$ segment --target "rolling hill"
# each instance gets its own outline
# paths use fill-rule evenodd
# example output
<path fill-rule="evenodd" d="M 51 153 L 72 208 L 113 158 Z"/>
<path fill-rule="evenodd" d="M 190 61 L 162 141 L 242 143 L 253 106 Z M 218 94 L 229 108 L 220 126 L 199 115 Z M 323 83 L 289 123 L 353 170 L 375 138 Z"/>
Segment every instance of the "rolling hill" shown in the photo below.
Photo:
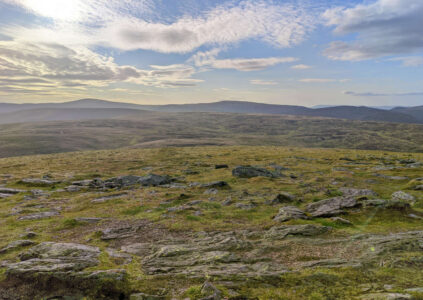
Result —
<path fill-rule="evenodd" d="M 57 109 L 81 109 L 81 120 L 86 119 L 89 114 L 92 114 L 94 119 L 100 119 L 103 114 L 106 119 L 110 115 L 116 116 L 126 113 L 133 113 L 128 110 L 143 110 L 166 112 L 215 112 L 230 113 L 286 115 L 324 117 L 355 120 L 388 122 L 407 123 L 423 123 L 423 106 L 402 108 L 395 108 L 390 110 L 367 107 L 363 106 L 359 107 L 355 106 L 339 106 L 316 108 L 309 108 L 301 106 L 281 105 L 277 105 L 240 101 L 223 101 L 211 103 L 184 104 L 178 105 L 140 105 L 129 103 L 114 102 L 94 99 L 83 99 L 75 101 L 60 103 L 20 104 L 0 103 L 0 114 L 9 114 L 9 117 L 2 116 L 3 121 L 0 123 L 16 122 L 16 120 L 24 121 L 23 116 L 25 114 L 20 113 L 14 117 L 14 113 L 31 110 L 31 118 L 41 121 L 49 121 L 51 117 L 43 119 L 43 115 L 52 116 L 48 113 L 45 113 L 41 110 L 47 110 L 56 109 L 56 113 L 66 116 L 74 113 L 71 112 L 60 111 Z M 129 111 L 110 112 L 106 112 L 107 109 L 123 109 Z M 82 113 L 82 109 L 90 110 L 90 113 Z M 94 109 L 100 110 L 97 113 Z M 70 120 L 66 118 L 63 120 Z"/>

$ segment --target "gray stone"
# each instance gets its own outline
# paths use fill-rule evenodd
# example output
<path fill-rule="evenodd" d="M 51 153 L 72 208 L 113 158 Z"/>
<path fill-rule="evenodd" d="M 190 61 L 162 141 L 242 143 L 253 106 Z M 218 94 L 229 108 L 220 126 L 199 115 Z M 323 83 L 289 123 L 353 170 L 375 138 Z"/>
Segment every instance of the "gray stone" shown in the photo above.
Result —
<path fill-rule="evenodd" d="M 60 215 L 59 212 L 55 211 L 46 211 L 48 212 L 43 212 L 31 214 L 19 217 L 18 216 L 18 220 L 36 220 L 49 218 Z"/>
<path fill-rule="evenodd" d="M 233 176 L 241 178 L 249 178 L 262 176 L 263 177 L 267 177 L 274 178 L 281 177 L 281 175 L 280 174 L 276 172 L 272 172 L 264 168 L 255 167 L 249 166 L 239 166 L 232 170 L 232 172 Z"/>
<path fill-rule="evenodd" d="M 235 206 L 237 208 L 247 210 L 252 209 L 258 206 L 257 203 L 256 203 L 252 201 L 251 201 L 247 203 L 236 203 Z"/>
<path fill-rule="evenodd" d="M 10 243 L 6 246 L 1 249 L 0 250 L 0 254 L 2 254 L 21 248 L 21 247 L 30 246 L 36 243 L 32 242 L 34 241 L 26 240 L 18 240 Z"/>
<path fill-rule="evenodd" d="M 291 203 L 295 201 L 296 199 L 297 198 L 293 195 L 287 192 L 280 192 L 273 200 L 269 201 L 269 204 L 275 205 L 276 204 Z"/>
<path fill-rule="evenodd" d="M 209 189 L 213 188 L 226 187 L 228 186 L 228 183 L 224 181 L 214 181 L 216 182 L 212 182 L 199 185 L 204 188 L 211 188 Z"/>
<path fill-rule="evenodd" d="M 107 240 L 120 239 L 130 237 L 134 235 L 139 230 L 140 226 L 121 226 L 123 227 L 112 228 L 108 228 L 101 231 L 102 235 L 101 238 L 103 240 Z"/>
<path fill-rule="evenodd" d="M 204 192 L 204 194 L 211 195 L 216 195 L 218 192 L 219 191 L 215 188 L 211 188 L 213 189 L 209 189 Z"/>
<path fill-rule="evenodd" d="M 331 220 L 336 223 L 346 225 L 352 225 L 352 224 L 349 220 L 339 217 L 332 217 Z"/>
<path fill-rule="evenodd" d="M 12 195 L 20 193 L 26 192 L 25 190 L 9 188 L 0 187 L 0 194 L 12 194 Z"/>
<path fill-rule="evenodd" d="M 329 217 L 338 215 L 343 213 L 343 209 L 356 207 L 360 205 L 354 197 L 336 197 L 329 199 L 323 200 L 307 205 L 306 210 L 309 213 L 314 217 Z"/>
<path fill-rule="evenodd" d="M 352 197 L 374 196 L 377 196 L 377 194 L 373 191 L 369 189 L 363 189 L 349 188 L 343 187 L 338 189 L 343 193 L 343 196 Z"/>
<path fill-rule="evenodd" d="M 126 193 L 121 193 L 117 194 L 109 195 L 94 199 L 95 200 L 91 200 L 92 203 L 103 203 L 109 200 L 122 198 L 123 197 L 129 195 Z"/>
<path fill-rule="evenodd" d="M 92 223 L 91 224 L 97 223 L 103 220 L 102 218 L 85 217 L 79 217 L 74 219 L 78 222 Z"/>
<path fill-rule="evenodd" d="M 81 186 L 73 185 L 69 185 L 71 186 L 65 187 L 65 189 L 66 191 L 72 193 L 81 191 L 82 187 L 81 189 Z"/>
<path fill-rule="evenodd" d="M 276 221 L 283 222 L 295 219 L 308 219 L 308 218 L 304 212 L 298 208 L 294 206 L 287 206 L 280 208 L 278 213 L 273 219 Z"/>
<path fill-rule="evenodd" d="M 414 196 L 409 194 L 402 191 L 396 191 L 398 192 L 394 192 L 391 196 L 392 200 L 398 200 L 405 201 L 410 203 L 415 201 L 415 197 Z"/>
<path fill-rule="evenodd" d="M 418 185 L 413 189 L 419 191 L 423 191 L 423 185 Z"/>
<path fill-rule="evenodd" d="M 331 227 L 317 225 L 309 224 L 304 225 L 291 225 L 275 226 L 271 228 L 266 232 L 264 236 L 265 238 L 274 240 L 283 239 L 289 236 L 307 236 L 307 237 L 319 235 L 326 233 L 331 230 Z"/>

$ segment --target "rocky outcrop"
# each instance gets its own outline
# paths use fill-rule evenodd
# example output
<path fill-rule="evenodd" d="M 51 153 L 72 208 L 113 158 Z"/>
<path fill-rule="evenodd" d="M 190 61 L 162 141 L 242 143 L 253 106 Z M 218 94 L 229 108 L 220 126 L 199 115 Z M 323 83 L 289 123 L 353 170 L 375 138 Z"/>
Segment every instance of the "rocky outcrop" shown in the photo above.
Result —
<path fill-rule="evenodd" d="M 287 238 L 285 237 L 289 236 L 309 236 L 307 237 L 319 235 L 326 233 L 331 230 L 331 227 L 317 225 L 309 224 L 304 225 L 291 225 L 277 226 L 273 227 L 265 233 L 265 238 L 274 240 Z"/>
<path fill-rule="evenodd" d="M 239 166 L 232 170 L 232 172 L 233 176 L 241 178 L 250 178 L 262 176 L 263 177 L 267 177 L 274 178 L 281 177 L 280 173 L 270 171 L 264 168 L 255 167 L 249 166 Z"/>
<path fill-rule="evenodd" d="M 45 211 L 47 212 L 42 212 L 26 215 L 17 218 L 21 221 L 26 220 L 36 220 L 49 218 L 60 215 L 60 213 L 56 211 Z"/>
<path fill-rule="evenodd" d="M 21 184 L 22 184 L 30 186 L 37 186 L 44 187 L 53 186 L 60 183 L 60 181 L 53 180 L 47 179 L 42 179 L 26 178 L 28 179 L 23 179 L 18 182 Z"/>
<path fill-rule="evenodd" d="M 104 181 L 105 187 L 110 188 L 122 188 L 131 186 L 135 185 L 148 186 L 158 186 L 168 184 L 172 183 L 171 177 L 152 174 L 145 176 L 138 176 L 130 175 L 115 177 Z"/>
<path fill-rule="evenodd" d="M 298 208 L 294 206 L 287 206 L 280 208 L 278 214 L 273 218 L 275 221 L 284 222 L 295 219 L 308 219 L 307 215 L 301 210 Z"/>
<path fill-rule="evenodd" d="M 337 197 L 329 199 L 323 200 L 307 205 L 306 210 L 309 213 L 314 217 L 329 217 L 338 215 L 344 213 L 343 209 L 350 208 L 360 206 L 360 204 L 355 197 Z"/>
<path fill-rule="evenodd" d="M 28 240 L 18 240 L 8 244 L 8 245 L 0 249 L 0 254 L 2 254 L 6 253 L 10 251 L 13 251 L 22 247 L 30 246 L 35 244 L 35 242 Z"/>
<path fill-rule="evenodd" d="M 291 203 L 296 201 L 296 197 L 293 195 L 287 192 L 280 192 L 275 198 L 267 202 L 269 204 L 274 205 L 287 203 Z"/>

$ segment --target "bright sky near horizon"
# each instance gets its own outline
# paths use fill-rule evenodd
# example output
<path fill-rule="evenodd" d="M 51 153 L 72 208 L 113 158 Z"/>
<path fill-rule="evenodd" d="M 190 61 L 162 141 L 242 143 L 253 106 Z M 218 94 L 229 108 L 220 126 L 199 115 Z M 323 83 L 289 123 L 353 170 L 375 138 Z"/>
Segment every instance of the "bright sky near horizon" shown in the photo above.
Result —
<path fill-rule="evenodd" d="M 147 104 L 209 102 L 223 100 L 238 100 L 307 106 L 320 105 L 423 105 L 423 0 L 169 0 L 0 0 L 0 102 L 48 102 L 67 101 L 87 97 Z"/>

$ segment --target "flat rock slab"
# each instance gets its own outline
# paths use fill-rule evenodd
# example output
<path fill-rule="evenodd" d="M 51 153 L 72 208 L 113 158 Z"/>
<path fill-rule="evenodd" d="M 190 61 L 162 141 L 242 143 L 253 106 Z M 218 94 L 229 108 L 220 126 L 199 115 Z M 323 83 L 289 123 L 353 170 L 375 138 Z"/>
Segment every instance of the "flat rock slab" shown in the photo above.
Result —
<path fill-rule="evenodd" d="M 56 211 L 46 211 L 48 212 L 43 212 L 32 214 L 27 215 L 19 217 L 18 216 L 18 220 L 22 221 L 23 220 L 36 220 L 49 218 L 60 215 L 60 213 Z"/>
<path fill-rule="evenodd" d="M 19 189 L 7 188 L 1 187 L 0 190 L 0 194 L 13 194 L 11 195 L 25 192 L 27 191 Z"/>
<path fill-rule="evenodd" d="M 309 224 L 305 225 L 289 225 L 277 226 L 273 227 L 266 232 L 264 236 L 267 239 L 273 239 L 271 240 L 279 239 L 283 239 L 289 236 L 304 236 L 308 237 L 320 235 L 329 232 L 332 227 Z"/>
<path fill-rule="evenodd" d="M 31 186 L 52 186 L 57 184 L 61 182 L 47 179 L 40 179 L 26 178 L 28 179 L 23 179 L 19 181 L 19 183 Z"/>
<path fill-rule="evenodd" d="M 10 243 L 6 246 L 1 249 L 0 250 L 0 254 L 6 253 L 10 251 L 12 251 L 18 249 L 22 247 L 34 245 L 35 243 L 35 242 L 28 240 L 18 240 Z"/>

